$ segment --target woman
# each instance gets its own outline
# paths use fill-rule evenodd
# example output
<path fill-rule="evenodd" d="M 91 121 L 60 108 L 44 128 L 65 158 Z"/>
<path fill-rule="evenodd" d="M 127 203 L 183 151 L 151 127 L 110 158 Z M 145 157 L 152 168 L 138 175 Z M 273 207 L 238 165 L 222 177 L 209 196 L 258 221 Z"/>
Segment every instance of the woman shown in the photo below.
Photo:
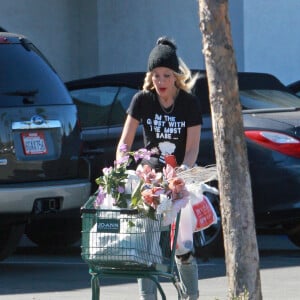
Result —
<path fill-rule="evenodd" d="M 146 74 L 142 91 L 138 92 L 133 98 L 127 112 L 128 113 L 117 150 L 121 145 L 126 144 L 129 151 L 133 143 L 137 128 L 141 122 L 144 129 L 144 135 L 145 145 L 147 149 L 158 148 L 158 154 L 151 158 L 151 164 L 156 170 L 160 170 L 165 166 L 166 162 L 178 166 L 178 170 L 185 170 L 194 166 L 198 155 L 202 120 L 201 112 L 197 98 L 190 94 L 190 90 L 196 79 L 192 77 L 190 71 L 180 58 L 177 57 L 176 48 L 175 44 L 167 38 L 163 37 L 158 39 L 157 44 L 150 53 L 148 61 L 148 71 Z M 176 257 L 176 261 L 183 289 L 185 291 L 187 299 L 193 300 L 198 298 L 198 278 L 197 263 L 191 252 Z M 156 300 L 156 286 L 150 279 L 139 279 L 140 293 L 140 299 Z M 117 161 L 123 153 L 117 151 Z"/>

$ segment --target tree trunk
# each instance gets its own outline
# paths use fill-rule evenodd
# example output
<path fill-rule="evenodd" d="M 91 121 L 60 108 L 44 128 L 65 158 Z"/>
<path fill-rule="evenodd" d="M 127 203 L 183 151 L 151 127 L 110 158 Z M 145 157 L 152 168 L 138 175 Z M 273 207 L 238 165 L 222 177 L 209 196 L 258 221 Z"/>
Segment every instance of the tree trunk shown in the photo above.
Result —
<path fill-rule="evenodd" d="M 259 259 L 255 228 L 250 177 L 240 104 L 239 98 L 236 63 L 232 43 L 228 13 L 228 0 L 199 0 L 200 28 L 203 38 L 203 53 L 205 57 L 211 107 L 217 169 L 219 181 L 220 200 L 227 275 L 229 284 L 228 289 L 228 298 L 249 299 L 262 300 L 259 266 Z"/>

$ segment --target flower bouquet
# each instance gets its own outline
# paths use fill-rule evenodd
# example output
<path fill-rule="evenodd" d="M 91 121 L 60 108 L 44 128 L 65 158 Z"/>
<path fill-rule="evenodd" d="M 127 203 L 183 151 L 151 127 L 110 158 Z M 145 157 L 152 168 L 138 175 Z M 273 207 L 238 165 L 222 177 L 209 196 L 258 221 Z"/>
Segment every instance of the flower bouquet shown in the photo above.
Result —
<path fill-rule="evenodd" d="M 185 186 L 184 180 L 178 176 L 174 168 L 169 165 L 163 168 L 162 172 L 157 172 L 146 163 L 140 164 L 135 171 L 127 169 L 133 159 L 137 162 L 141 160 L 146 161 L 157 151 L 155 150 L 140 149 L 134 152 L 127 151 L 126 145 L 122 145 L 120 149 L 122 157 L 119 161 L 115 161 L 113 167 L 103 168 L 103 175 L 95 180 L 99 187 L 95 194 L 95 199 L 94 204 L 95 208 L 100 208 L 117 209 L 124 208 L 137 209 L 143 216 L 155 219 L 157 214 L 163 215 L 163 224 L 168 225 L 172 223 L 180 209 L 186 206 L 189 194 Z"/>
<path fill-rule="evenodd" d="M 186 189 L 184 180 L 180 178 L 172 167 L 168 165 L 160 172 L 153 170 L 147 162 L 156 151 L 154 150 L 140 149 L 134 152 L 127 151 L 127 146 L 121 146 L 122 158 L 114 163 L 113 167 L 103 168 L 103 175 L 96 179 L 98 188 L 90 202 L 96 209 L 96 218 L 94 218 L 89 231 L 89 245 L 88 256 L 89 260 L 95 260 L 102 265 L 111 264 L 115 266 L 116 261 L 118 264 L 143 265 L 150 266 L 160 264 L 168 258 L 163 256 L 168 252 L 170 247 L 168 239 L 164 239 L 164 245 L 160 243 L 161 232 L 170 233 L 171 226 L 181 208 L 185 207 L 188 202 L 188 193 Z M 141 159 L 144 163 L 139 165 L 136 170 L 127 170 L 133 159 L 137 164 Z"/>

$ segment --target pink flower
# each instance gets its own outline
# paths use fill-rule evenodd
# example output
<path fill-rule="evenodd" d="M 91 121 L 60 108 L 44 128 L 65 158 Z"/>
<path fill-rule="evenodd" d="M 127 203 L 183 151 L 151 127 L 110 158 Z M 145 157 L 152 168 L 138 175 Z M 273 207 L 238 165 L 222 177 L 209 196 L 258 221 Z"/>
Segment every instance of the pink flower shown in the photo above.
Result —
<path fill-rule="evenodd" d="M 154 208 L 157 208 L 157 206 L 160 202 L 159 199 L 161 194 L 162 194 L 166 191 L 161 187 L 151 187 L 153 188 L 143 190 L 141 193 L 142 196 L 145 203 Z"/>
<path fill-rule="evenodd" d="M 100 207 L 103 203 L 106 196 L 106 194 L 102 186 L 99 186 L 98 190 L 98 194 L 94 204 L 96 208 L 97 207 Z"/>
<path fill-rule="evenodd" d="M 151 151 L 147 150 L 146 148 L 142 148 L 138 150 L 139 151 L 134 152 L 134 158 L 136 162 L 140 159 L 150 160 L 151 155 Z"/>
<path fill-rule="evenodd" d="M 151 183 L 151 184 L 155 182 L 160 180 L 161 176 L 161 174 L 157 174 L 149 165 L 142 165 L 144 166 L 139 165 L 136 171 L 136 174 L 146 183 Z"/>
<path fill-rule="evenodd" d="M 173 200 L 180 199 L 187 197 L 189 193 L 188 192 L 185 186 L 185 183 L 183 179 L 178 177 L 176 177 L 169 180 L 169 187 L 172 192 L 172 196 Z"/>
<path fill-rule="evenodd" d="M 120 144 L 119 151 L 125 153 L 127 152 L 127 145 L 126 144 L 122 144 L 121 146 Z"/>
<path fill-rule="evenodd" d="M 130 157 L 129 155 L 125 155 L 120 158 L 121 159 L 116 160 L 114 164 L 117 166 L 120 165 L 129 163 L 128 162 Z"/>
<path fill-rule="evenodd" d="M 118 186 L 117 191 L 118 189 L 118 193 L 124 193 L 125 192 L 125 188 L 122 186 Z"/>
<path fill-rule="evenodd" d="M 112 172 L 113 168 L 111 167 L 108 168 L 106 167 L 102 169 L 102 171 L 104 175 L 108 175 Z"/>
<path fill-rule="evenodd" d="M 167 166 L 163 168 L 163 172 L 164 176 L 166 179 L 167 180 L 169 180 L 175 177 L 176 177 L 177 173 L 176 175 L 175 169 L 172 166 L 168 164 L 169 165 L 165 165 Z"/>

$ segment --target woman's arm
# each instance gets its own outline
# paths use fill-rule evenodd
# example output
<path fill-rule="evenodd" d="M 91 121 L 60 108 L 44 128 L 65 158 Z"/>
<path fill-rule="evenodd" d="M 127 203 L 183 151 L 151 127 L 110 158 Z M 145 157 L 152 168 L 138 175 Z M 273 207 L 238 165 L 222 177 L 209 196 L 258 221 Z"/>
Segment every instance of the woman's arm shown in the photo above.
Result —
<path fill-rule="evenodd" d="M 116 156 L 116 160 L 118 160 L 121 158 L 122 154 L 123 153 L 119 151 L 120 146 L 124 145 L 125 143 L 127 146 L 127 150 L 130 151 L 134 140 L 137 128 L 139 125 L 139 121 L 129 115 L 128 115 L 125 122 L 123 129 L 122 134 L 117 147 Z"/>
<path fill-rule="evenodd" d="M 182 169 L 186 168 L 185 167 L 185 166 L 189 168 L 193 167 L 197 159 L 198 154 L 199 150 L 200 137 L 201 129 L 201 125 L 197 125 L 197 126 L 190 127 L 187 129 L 187 133 L 186 148 L 184 159 L 182 165 Z"/>

